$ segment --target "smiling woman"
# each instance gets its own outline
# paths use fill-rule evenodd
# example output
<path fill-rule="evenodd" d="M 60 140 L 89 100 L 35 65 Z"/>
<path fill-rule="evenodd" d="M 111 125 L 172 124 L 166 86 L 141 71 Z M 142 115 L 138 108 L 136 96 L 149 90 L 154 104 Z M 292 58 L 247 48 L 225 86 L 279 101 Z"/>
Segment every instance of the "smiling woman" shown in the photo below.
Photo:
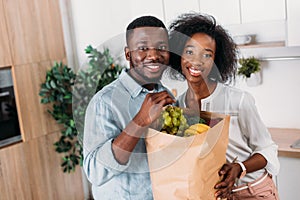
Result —
<path fill-rule="evenodd" d="M 223 113 L 230 115 L 229 145 L 226 151 L 226 155 L 227 163 L 223 165 L 218 173 L 221 179 L 219 183 L 215 185 L 216 192 L 214 197 L 236 199 L 261 199 L 260 195 L 258 191 L 263 191 L 271 195 L 263 198 L 272 200 L 277 199 L 277 190 L 270 176 L 277 175 L 279 170 L 279 162 L 277 156 L 277 146 L 273 141 L 263 122 L 260 118 L 255 105 L 255 101 L 251 94 L 236 88 L 227 85 L 226 83 L 234 78 L 236 72 L 237 58 L 237 53 L 236 46 L 229 34 L 221 26 L 217 24 L 213 16 L 206 15 L 202 15 L 198 13 L 188 13 L 180 16 L 171 24 L 170 43 L 170 50 L 176 47 L 181 59 L 174 60 L 171 55 L 171 62 L 184 76 L 188 83 L 188 88 L 186 92 L 179 96 L 178 101 L 179 106 L 193 110 Z M 191 38 L 182 39 L 179 44 L 176 31 L 181 33 L 181 35 L 187 35 Z M 252 185 L 255 192 L 250 194 L 244 185 Z M 256 191 L 255 187 L 259 183 L 260 190 Z M 217 70 L 220 76 L 212 72 L 213 70 Z M 269 191 L 267 186 L 271 185 L 272 189 Z M 233 159 L 238 156 L 237 162 Z"/>

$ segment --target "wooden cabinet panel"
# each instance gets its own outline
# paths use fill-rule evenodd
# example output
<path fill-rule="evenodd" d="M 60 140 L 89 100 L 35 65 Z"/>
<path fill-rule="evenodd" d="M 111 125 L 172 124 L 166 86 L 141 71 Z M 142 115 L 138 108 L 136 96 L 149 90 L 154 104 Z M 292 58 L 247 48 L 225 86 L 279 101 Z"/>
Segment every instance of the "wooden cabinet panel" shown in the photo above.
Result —
<path fill-rule="evenodd" d="M 1 198 L 8 200 L 17 199 L 33 199 L 30 190 L 30 184 L 27 183 L 28 180 L 31 180 L 31 178 L 28 171 L 29 167 L 26 161 L 26 153 L 28 149 L 26 146 L 21 145 L 17 144 L 11 148 L 10 147 L 2 149 L 0 149 L 0 190 Z"/>
<path fill-rule="evenodd" d="M 24 64 L 49 60 L 63 59 L 65 57 L 63 37 L 61 21 L 58 0 L 3 0 L 7 24 L 7 29 L 10 39 L 11 52 L 14 65 Z"/>
<path fill-rule="evenodd" d="M 11 60 L 11 56 L 9 46 L 8 36 L 6 24 L 4 13 L 3 2 L 3 0 L 0 0 L 0 31 L 1 29 L 0 36 L 0 67 L 5 66 L 10 66 L 12 65 Z"/>
<path fill-rule="evenodd" d="M 44 62 L 24 65 L 15 66 L 12 70 L 15 81 L 15 91 L 18 110 L 19 116 L 20 126 L 23 140 L 27 141 L 33 138 L 37 137 L 51 133 L 60 129 L 56 122 L 52 117 L 47 111 L 47 109 L 50 109 L 50 105 L 45 105 L 40 103 L 40 98 L 39 94 L 40 88 L 41 83 L 45 81 L 46 71 L 51 68 L 52 64 L 48 61 Z"/>
<path fill-rule="evenodd" d="M 0 189 L 1 199 L 9 200 L 20 199 L 45 199 L 50 200 L 65 199 L 80 200 L 84 199 L 83 189 L 82 184 L 81 169 L 77 168 L 75 172 L 69 174 L 63 173 L 60 166 L 61 158 L 59 154 L 54 151 L 53 144 L 58 138 L 60 133 L 55 133 L 42 137 L 27 142 L 16 144 L 0 150 Z"/>

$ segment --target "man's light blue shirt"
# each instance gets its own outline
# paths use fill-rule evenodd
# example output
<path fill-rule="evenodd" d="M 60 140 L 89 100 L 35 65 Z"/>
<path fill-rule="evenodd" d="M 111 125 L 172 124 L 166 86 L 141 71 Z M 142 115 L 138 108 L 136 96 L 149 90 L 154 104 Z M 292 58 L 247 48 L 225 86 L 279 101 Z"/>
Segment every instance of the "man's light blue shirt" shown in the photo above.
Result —
<path fill-rule="evenodd" d="M 88 179 L 92 184 L 93 195 L 95 199 L 99 199 L 104 200 L 108 199 L 117 200 L 152 200 L 153 198 L 149 171 L 145 145 L 143 137 L 140 139 L 133 152 L 128 163 L 124 165 L 119 164 L 115 159 L 112 150 L 112 140 L 117 137 L 137 113 L 140 109 L 143 102 L 146 96 L 150 91 L 144 88 L 132 79 L 124 69 L 118 79 L 105 87 L 94 96 L 90 102 L 86 111 L 84 134 L 83 147 L 84 161 L 83 166 Z M 159 85 L 153 92 L 159 92 L 167 89 Z"/>

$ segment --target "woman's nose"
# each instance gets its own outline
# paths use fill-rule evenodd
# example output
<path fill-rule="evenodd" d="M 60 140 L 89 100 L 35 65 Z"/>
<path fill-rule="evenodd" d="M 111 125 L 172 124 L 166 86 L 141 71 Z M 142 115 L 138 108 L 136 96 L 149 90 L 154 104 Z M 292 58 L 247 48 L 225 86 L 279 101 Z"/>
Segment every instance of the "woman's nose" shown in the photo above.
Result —
<path fill-rule="evenodd" d="M 204 61 L 200 58 L 195 58 L 197 59 L 190 60 L 190 63 L 194 66 L 200 67 L 200 66 L 204 65 Z"/>

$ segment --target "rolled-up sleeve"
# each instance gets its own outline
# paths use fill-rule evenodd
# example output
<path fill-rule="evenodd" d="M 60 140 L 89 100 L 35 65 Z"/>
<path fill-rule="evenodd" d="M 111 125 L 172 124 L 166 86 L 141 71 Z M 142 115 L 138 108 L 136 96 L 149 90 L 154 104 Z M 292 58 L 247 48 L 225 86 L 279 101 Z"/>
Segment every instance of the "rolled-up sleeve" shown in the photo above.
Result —
<path fill-rule="evenodd" d="M 278 158 L 278 147 L 272 139 L 270 134 L 268 130 L 262 120 L 257 110 L 254 99 L 249 93 L 245 92 L 243 95 L 239 108 L 239 122 L 244 136 L 248 139 L 248 143 L 253 152 L 252 155 L 256 153 L 261 154 L 267 161 L 266 169 L 269 173 L 273 175 L 277 175 L 279 171 L 280 166 Z"/>
<path fill-rule="evenodd" d="M 126 165 L 122 165 L 117 162 L 114 156 L 112 149 L 112 143 L 113 139 L 119 135 L 122 130 L 119 128 L 114 120 L 115 119 L 111 110 L 111 107 L 103 101 L 100 97 L 96 95 L 96 97 L 92 99 L 88 106 L 86 111 L 83 141 L 83 157 L 84 155 L 83 167 L 88 178 L 90 182 L 94 185 L 101 185 L 108 181 L 113 177 L 119 174 L 128 168 L 130 164 L 130 160 Z"/>

